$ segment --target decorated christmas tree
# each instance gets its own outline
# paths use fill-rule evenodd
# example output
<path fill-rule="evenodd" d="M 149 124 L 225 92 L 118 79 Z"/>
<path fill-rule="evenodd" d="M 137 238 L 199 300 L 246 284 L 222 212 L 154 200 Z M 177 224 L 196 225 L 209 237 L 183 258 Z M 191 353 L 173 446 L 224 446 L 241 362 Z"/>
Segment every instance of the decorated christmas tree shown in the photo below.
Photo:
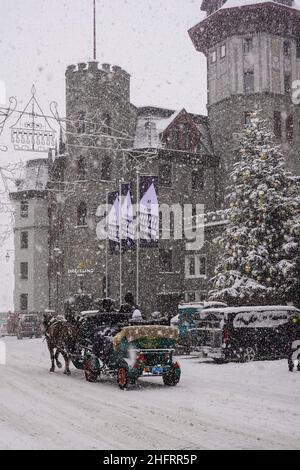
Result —
<path fill-rule="evenodd" d="M 278 146 L 274 145 L 272 137 L 258 113 L 253 113 L 250 122 L 245 128 L 238 157 L 231 175 L 231 183 L 227 199 L 230 221 L 224 233 L 216 242 L 220 244 L 221 256 L 214 280 L 214 289 L 211 293 L 211 299 L 225 301 L 232 305 L 281 303 L 297 301 L 296 297 L 299 290 L 299 242 L 300 228 L 298 188 L 297 181 L 285 170 L 285 163 Z"/>

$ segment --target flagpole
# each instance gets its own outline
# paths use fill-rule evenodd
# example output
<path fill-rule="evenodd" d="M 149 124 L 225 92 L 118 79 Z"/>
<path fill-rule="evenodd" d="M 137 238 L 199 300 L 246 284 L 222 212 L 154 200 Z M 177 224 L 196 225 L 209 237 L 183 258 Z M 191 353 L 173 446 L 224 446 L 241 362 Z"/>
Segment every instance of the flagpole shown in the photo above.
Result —
<path fill-rule="evenodd" d="M 120 180 L 119 185 L 119 260 L 120 270 L 119 274 L 120 278 L 120 307 L 122 304 L 122 193 L 122 180 Z"/>
<path fill-rule="evenodd" d="M 140 194 L 140 174 L 139 170 L 137 170 L 136 175 L 137 179 L 136 184 L 137 191 L 136 196 L 136 212 L 137 210 L 136 219 L 136 302 L 138 306 L 139 304 L 139 264 L 140 236 L 139 229 L 140 231 L 140 205 L 139 200 Z"/>
<path fill-rule="evenodd" d="M 93 48 L 94 46 L 93 57 L 95 61 L 96 59 L 96 0 L 93 0 Z"/>
<path fill-rule="evenodd" d="M 108 279 L 108 247 L 109 243 L 108 224 L 109 220 L 108 219 L 109 215 L 108 214 L 108 194 L 109 190 L 107 188 L 106 191 L 106 265 L 105 272 L 106 272 L 105 276 L 106 282 L 105 288 L 106 292 L 105 297 L 107 298 L 109 297 L 108 292 L 108 284 L 109 286 Z"/>

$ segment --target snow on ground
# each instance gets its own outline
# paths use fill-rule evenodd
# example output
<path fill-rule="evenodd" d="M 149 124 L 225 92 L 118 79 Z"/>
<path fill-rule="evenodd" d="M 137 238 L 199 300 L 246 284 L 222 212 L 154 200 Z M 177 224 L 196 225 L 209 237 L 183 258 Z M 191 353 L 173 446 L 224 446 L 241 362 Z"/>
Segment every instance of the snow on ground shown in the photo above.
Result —
<path fill-rule="evenodd" d="M 122 392 L 111 378 L 106 378 L 99 383 L 89 384 L 85 380 L 82 372 L 72 369 L 73 375 L 69 378 L 59 371 L 54 374 L 49 374 L 50 363 L 46 344 L 39 340 L 28 340 L 18 341 L 14 338 L 6 338 L 7 366 L 0 366 L 0 449 L 209 449 L 300 449 L 300 373 L 288 373 L 286 361 L 262 362 L 218 365 L 195 357 L 180 358 L 182 369 L 182 380 L 176 388 L 164 387 L 160 378 L 149 378 L 141 381 L 140 385 Z"/>

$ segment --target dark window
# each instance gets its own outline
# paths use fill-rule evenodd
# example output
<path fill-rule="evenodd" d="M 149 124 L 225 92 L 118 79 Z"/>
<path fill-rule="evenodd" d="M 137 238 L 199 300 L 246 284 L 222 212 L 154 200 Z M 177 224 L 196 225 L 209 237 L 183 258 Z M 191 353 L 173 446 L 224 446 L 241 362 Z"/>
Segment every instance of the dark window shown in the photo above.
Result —
<path fill-rule="evenodd" d="M 274 131 L 275 137 L 281 139 L 282 133 L 281 116 L 281 112 L 277 111 L 275 111 L 274 114 Z"/>
<path fill-rule="evenodd" d="M 170 249 L 160 249 L 159 252 L 159 258 L 160 272 L 172 272 L 173 270 L 172 250 Z"/>
<path fill-rule="evenodd" d="M 192 171 L 192 189 L 202 191 L 204 188 L 204 171 L 201 169 L 197 169 Z"/>
<path fill-rule="evenodd" d="M 159 182 L 160 186 L 169 187 L 173 186 L 172 185 L 172 168 L 171 164 L 164 163 L 159 165 Z"/>
<path fill-rule="evenodd" d="M 101 178 L 103 180 L 111 180 L 111 159 L 108 157 L 104 157 L 102 161 Z"/>
<path fill-rule="evenodd" d="M 20 265 L 20 276 L 22 280 L 27 280 L 28 278 L 28 263 L 26 262 L 21 262 Z"/>
<path fill-rule="evenodd" d="M 78 178 L 81 182 L 82 181 L 86 180 L 87 176 L 87 165 L 85 159 L 82 157 L 79 158 L 77 165 L 77 172 Z"/>
<path fill-rule="evenodd" d="M 253 39 L 251 38 L 245 38 L 244 41 L 243 50 L 244 48 L 244 54 L 247 54 L 251 52 L 253 48 Z"/>
<path fill-rule="evenodd" d="M 290 57 L 291 53 L 291 45 L 289 41 L 284 41 L 283 47 L 284 55 L 285 56 L 286 56 Z"/>
<path fill-rule="evenodd" d="M 85 202 L 81 202 L 77 210 L 77 225 L 80 226 L 86 226 L 87 224 L 87 206 Z"/>
<path fill-rule="evenodd" d="M 188 275 L 191 276 L 195 276 L 196 274 L 196 269 L 195 258 L 194 256 L 190 256 L 188 260 Z"/>
<path fill-rule="evenodd" d="M 21 249 L 28 249 L 28 232 L 21 232 L 20 237 L 20 245 Z"/>
<path fill-rule="evenodd" d="M 102 120 L 103 125 L 102 129 L 103 133 L 107 135 L 111 135 L 111 119 L 109 114 L 107 113 L 103 115 Z"/>
<path fill-rule="evenodd" d="M 27 218 L 28 216 L 29 209 L 29 205 L 27 201 L 21 201 L 20 210 L 20 214 L 22 218 Z"/>
<path fill-rule="evenodd" d="M 21 294 L 20 297 L 20 307 L 21 311 L 27 311 L 28 309 L 28 294 Z"/>
<path fill-rule="evenodd" d="M 249 93 L 254 92 L 254 71 L 246 71 L 248 72 L 244 72 L 244 89 L 245 93 Z"/>
<path fill-rule="evenodd" d="M 199 259 L 199 272 L 200 276 L 206 276 L 207 272 L 207 261 L 205 256 L 200 256 Z"/>
<path fill-rule="evenodd" d="M 294 132 L 293 119 L 293 115 L 289 115 L 286 121 L 286 132 L 287 140 L 292 141 L 293 139 Z"/>
<path fill-rule="evenodd" d="M 245 125 L 249 125 L 251 122 L 251 117 L 252 113 L 248 111 L 244 113 L 244 121 Z"/>
<path fill-rule="evenodd" d="M 175 149 L 179 147 L 180 139 L 180 134 L 178 129 L 174 129 L 172 133 L 172 138 L 173 148 L 175 148 Z"/>
<path fill-rule="evenodd" d="M 291 92 L 291 75 L 289 73 L 285 73 L 284 76 L 284 92 L 287 94 Z"/>
<path fill-rule="evenodd" d="M 78 134 L 85 133 L 86 131 L 86 113 L 82 111 L 80 111 L 78 115 L 77 128 L 77 132 Z"/>

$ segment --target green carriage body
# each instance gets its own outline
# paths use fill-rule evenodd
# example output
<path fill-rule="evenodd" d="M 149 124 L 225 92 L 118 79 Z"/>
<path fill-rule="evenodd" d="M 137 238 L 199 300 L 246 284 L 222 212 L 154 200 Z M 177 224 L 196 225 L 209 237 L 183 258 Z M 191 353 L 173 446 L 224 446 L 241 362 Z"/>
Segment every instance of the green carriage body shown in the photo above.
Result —
<path fill-rule="evenodd" d="M 105 366 L 112 373 L 117 375 L 120 388 L 126 388 L 128 384 L 135 384 L 139 378 L 153 376 L 162 376 L 165 385 L 177 385 L 180 379 L 181 372 L 179 364 L 173 361 L 173 356 L 178 338 L 178 330 L 172 327 L 162 326 L 136 325 L 122 328 L 120 332 L 113 338 L 112 345 L 112 350 L 107 359 Z"/>

